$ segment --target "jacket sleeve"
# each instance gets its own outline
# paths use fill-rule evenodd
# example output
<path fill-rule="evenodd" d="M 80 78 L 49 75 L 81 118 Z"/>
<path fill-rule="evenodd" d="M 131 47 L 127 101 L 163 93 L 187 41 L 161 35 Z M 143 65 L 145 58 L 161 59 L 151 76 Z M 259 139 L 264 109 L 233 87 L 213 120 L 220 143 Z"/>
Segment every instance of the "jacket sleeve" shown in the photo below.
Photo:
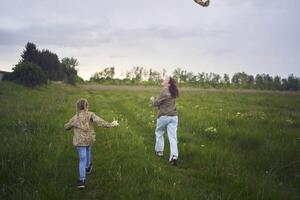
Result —
<path fill-rule="evenodd" d="M 162 91 L 160 94 L 160 96 L 154 100 L 153 105 L 157 107 L 161 105 L 163 101 L 169 98 L 169 97 L 166 91 Z"/>
<path fill-rule="evenodd" d="M 95 114 L 96 113 L 91 113 L 91 118 L 92 122 L 94 122 L 99 126 L 107 128 L 111 128 L 115 126 L 111 125 L 113 124 L 106 121 L 100 117 Z"/>
<path fill-rule="evenodd" d="M 64 125 L 64 129 L 66 130 L 70 130 L 71 128 L 75 127 L 76 115 L 72 117 L 69 121 L 69 122 Z"/>

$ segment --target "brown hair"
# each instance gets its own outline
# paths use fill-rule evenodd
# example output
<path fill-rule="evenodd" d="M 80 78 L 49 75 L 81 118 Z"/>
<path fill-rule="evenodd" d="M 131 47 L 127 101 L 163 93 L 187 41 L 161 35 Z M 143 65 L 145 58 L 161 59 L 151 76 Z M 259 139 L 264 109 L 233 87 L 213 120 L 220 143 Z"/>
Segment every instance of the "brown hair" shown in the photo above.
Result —
<path fill-rule="evenodd" d="M 88 106 L 88 102 L 87 99 L 82 98 L 78 100 L 76 104 L 76 107 L 77 115 L 79 115 L 79 111 L 83 110 Z"/>
<path fill-rule="evenodd" d="M 169 90 L 171 94 L 171 95 L 173 98 L 177 98 L 179 96 L 179 92 L 177 87 L 175 79 L 174 79 L 170 77 L 169 80 L 169 82 L 168 82 L 170 86 L 169 85 Z"/>

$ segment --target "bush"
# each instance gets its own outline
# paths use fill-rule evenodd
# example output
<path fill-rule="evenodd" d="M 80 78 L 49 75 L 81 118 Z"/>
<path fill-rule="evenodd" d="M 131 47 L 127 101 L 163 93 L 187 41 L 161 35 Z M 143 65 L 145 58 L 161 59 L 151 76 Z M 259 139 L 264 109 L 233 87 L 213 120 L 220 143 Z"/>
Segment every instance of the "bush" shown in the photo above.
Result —
<path fill-rule="evenodd" d="M 47 83 L 47 79 L 45 74 L 39 66 L 32 63 L 31 62 L 23 61 L 15 66 L 13 69 L 13 74 L 12 72 L 10 80 L 11 79 L 17 83 L 25 85 L 25 86 L 33 88 L 37 86 L 42 85 Z"/>

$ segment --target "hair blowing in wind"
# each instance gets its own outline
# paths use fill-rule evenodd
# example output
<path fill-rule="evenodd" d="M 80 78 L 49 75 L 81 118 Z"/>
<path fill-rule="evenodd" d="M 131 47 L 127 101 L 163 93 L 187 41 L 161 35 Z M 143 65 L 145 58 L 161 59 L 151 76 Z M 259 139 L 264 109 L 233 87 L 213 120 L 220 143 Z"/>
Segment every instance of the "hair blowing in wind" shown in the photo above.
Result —
<path fill-rule="evenodd" d="M 169 85 L 169 90 L 171 94 L 171 95 L 173 98 L 177 98 L 179 96 L 179 92 L 177 87 L 175 79 L 171 78 L 169 80 L 170 87 Z"/>

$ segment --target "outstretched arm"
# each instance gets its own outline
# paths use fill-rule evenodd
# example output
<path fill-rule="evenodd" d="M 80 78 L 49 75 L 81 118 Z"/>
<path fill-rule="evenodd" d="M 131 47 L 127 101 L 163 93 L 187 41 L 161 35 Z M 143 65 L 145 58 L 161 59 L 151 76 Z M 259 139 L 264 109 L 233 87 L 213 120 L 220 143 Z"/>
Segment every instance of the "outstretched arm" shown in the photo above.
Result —
<path fill-rule="evenodd" d="M 96 113 L 92 113 L 91 118 L 91 120 L 97 124 L 99 126 L 105 127 L 106 128 L 110 128 L 118 126 L 118 122 L 116 121 L 114 121 L 111 123 L 108 122 L 103 119 L 95 114 Z"/>
<path fill-rule="evenodd" d="M 76 120 L 76 116 L 73 116 L 69 121 L 69 122 L 64 125 L 64 129 L 67 130 L 69 130 L 74 127 L 74 121 Z"/>

